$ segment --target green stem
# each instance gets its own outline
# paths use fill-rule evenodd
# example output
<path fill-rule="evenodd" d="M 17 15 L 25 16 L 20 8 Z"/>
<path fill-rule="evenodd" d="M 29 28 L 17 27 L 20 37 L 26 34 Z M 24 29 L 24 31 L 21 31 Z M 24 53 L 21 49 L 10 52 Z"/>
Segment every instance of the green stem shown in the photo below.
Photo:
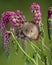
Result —
<path fill-rule="evenodd" d="M 29 41 L 31 44 L 32 49 L 37 53 L 37 57 L 40 59 L 43 64 L 45 64 L 41 59 L 41 57 L 37 51 L 35 50 L 34 45 L 33 43 Z"/>
<path fill-rule="evenodd" d="M 38 56 L 38 52 L 36 55 L 36 64 L 38 65 L 38 58 L 39 60 Z"/>
<path fill-rule="evenodd" d="M 41 57 L 34 47 L 34 46 L 39 49 L 40 52 L 41 50 L 36 46 L 34 45 L 36 44 L 33 44 L 29 39 L 29 41 L 31 44 L 32 49 L 37 53 L 37 56 L 41 61 L 44 65 L 45 64 L 41 59 Z"/>
<path fill-rule="evenodd" d="M 21 50 L 32 62 L 36 65 L 36 64 L 35 60 L 28 55 L 21 47 L 19 44 L 19 43 L 16 39 L 12 32 L 9 33 L 11 33 L 13 38 L 18 45 Z"/>
<path fill-rule="evenodd" d="M 50 52 L 49 46 L 48 48 L 44 42 L 44 38 L 41 37 L 42 45 L 42 49 L 45 49 Z"/>
<path fill-rule="evenodd" d="M 45 64 L 41 59 L 41 58 L 39 54 L 35 49 L 33 45 L 31 45 L 32 49 L 36 52 L 37 52 L 37 56 L 41 61 L 44 65 Z"/>
<path fill-rule="evenodd" d="M 40 60 L 41 58 L 39 54 L 38 54 L 33 45 L 31 45 L 32 49 L 37 53 L 37 58 L 38 56 Z"/>
<path fill-rule="evenodd" d="M 41 52 L 41 49 L 40 49 L 34 44 L 30 41 L 29 41 L 31 44 Z"/>

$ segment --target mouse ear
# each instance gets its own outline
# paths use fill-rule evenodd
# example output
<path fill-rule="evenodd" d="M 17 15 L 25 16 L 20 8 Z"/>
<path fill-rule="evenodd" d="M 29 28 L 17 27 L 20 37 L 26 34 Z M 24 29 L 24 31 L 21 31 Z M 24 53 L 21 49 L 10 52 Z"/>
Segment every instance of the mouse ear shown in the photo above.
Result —
<path fill-rule="evenodd" d="M 34 21 L 28 21 L 31 22 L 33 24 L 35 24 Z"/>
<path fill-rule="evenodd" d="M 26 23 L 28 21 L 23 21 L 22 24 Z"/>
<path fill-rule="evenodd" d="M 40 24 L 35 24 L 34 21 L 29 21 L 38 28 L 38 25 Z"/>

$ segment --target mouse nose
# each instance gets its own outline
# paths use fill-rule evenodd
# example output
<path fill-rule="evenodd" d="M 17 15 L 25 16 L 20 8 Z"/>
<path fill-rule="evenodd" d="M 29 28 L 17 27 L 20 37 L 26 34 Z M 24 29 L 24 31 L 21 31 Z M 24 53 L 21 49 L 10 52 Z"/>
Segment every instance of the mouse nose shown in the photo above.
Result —
<path fill-rule="evenodd" d="M 26 36 L 29 38 L 31 38 L 31 35 L 29 34 Z"/>

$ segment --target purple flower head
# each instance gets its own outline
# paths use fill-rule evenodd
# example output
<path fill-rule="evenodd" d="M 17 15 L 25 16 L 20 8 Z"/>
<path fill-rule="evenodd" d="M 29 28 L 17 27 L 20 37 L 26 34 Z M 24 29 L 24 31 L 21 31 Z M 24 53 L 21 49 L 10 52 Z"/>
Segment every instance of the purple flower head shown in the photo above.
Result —
<path fill-rule="evenodd" d="M 3 35 L 6 30 L 6 22 L 3 22 L 1 17 L 0 21 L 0 25 L 1 29 L 0 28 L 1 36 L 3 36 Z"/>
<path fill-rule="evenodd" d="M 52 18 L 52 14 L 51 13 L 50 18 Z"/>
<path fill-rule="evenodd" d="M 52 7 L 49 7 L 48 12 L 48 18 L 52 18 Z"/>
<path fill-rule="evenodd" d="M 36 10 L 40 10 L 40 7 L 37 3 L 36 8 Z"/>
<path fill-rule="evenodd" d="M 7 31 L 5 31 L 4 34 L 4 42 L 11 40 L 10 39 L 10 33 Z"/>
<path fill-rule="evenodd" d="M 41 21 L 41 17 L 40 6 L 38 4 L 34 3 L 32 3 L 32 5 L 30 7 L 30 11 L 33 17 L 34 21 L 34 23 L 37 23 L 40 19 Z"/>
<path fill-rule="evenodd" d="M 33 17 L 35 21 L 37 18 L 35 15 L 34 17 Z"/>
<path fill-rule="evenodd" d="M 16 13 L 19 18 L 18 19 L 18 23 L 20 24 L 24 21 L 26 21 L 26 17 L 24 16 L 22 11 L 18 10 L 17 11 Z"/>
<path fill-rule="evenodd" d="M 10 46 L 10 33 L 7 31 L 5 31 L 4 34 L 4 50 L 7 57 L 9 56 L 9 52 Z"/>
<path fill-rule="evenodd" d="M 15 12 L 7 11 L 8 12 L 4 12 L 2 15 L 2 21 L 7 24 L 10 22 L 13 26 L 16 26 L 16 23 L 18 23 L 17 20 L 19 18 L 16 14 Z"/>
<path fill-rule="evenodd" d="M 36 8 L 36 3 L 32 3 L 32 6 L 31 4 L 30 9 L 32 9 Z"/>
<path fill-rule="evenodd" d="M 11 23 L 11 25 L 13 28 L 17 26 L 17 25 L 21 25 L 24 20 L 25 22 L 26 18 L 23 14 L 22 16 L 22 12 L 19 10 L 17 10 L 17 15 L 15 12 L 9 11 L 5 12 L 2 14 L 1 23 L 1 29 L 4 34 L 7 29 L 8 22 L 9 23 Z"/>
<path fill-rule="evenodd" d="M 2 15 L 3 18 L 5 18 L 5 20 L 2 20 L 8 22 L 9 21 L 9 17 L 12 16 L 16 17 L 16 13 L 15 12 L 7 11 L 6 13 L 5 11 Z"/>
<path fill-rule="evenodd" d="M 38 25 L 38 21 L 36 20 L 34 20 L 34 24 Z"/>
<path fill-rule="evenodd" d="M 33 3 L 30 7 L 30 11 L 33 15 L 34 11 L 35 6 L 36 8 L 36 3 Z"/>
<path fill-rule="evenodd" d="M 33 13 L 35 12 L 33 12 L 35 8 L 36 12 L 38 10 L 40 10 L 40 6 L 38 4 L 34 3 L 30 6 L 30 12 Z"/>
<path fill-rule="evenodd" d="M 16 14 L 19 15 L 23 14 L 23 12 L 19 10 L 17 10 Z"/>
<path fill-rule="evenodd" d="M 22 23 L 22 19 L 18 19 L 18 23 L 21 24 Z"/>
<path fill-rule="evenodd" d="M 36 10 L 37 14 L 41 13 L 40 12 L 40 10 Z"/>
<path fill-rule="evenodd" d="M 38 20 L 41 20 L 41 14 L 38 15 Z"/>
<path fill-rule="evenodd" d="M 26 18 L 23 14 L 22 16 L 22 12 L 19 10 L 17 10 L 17 13 L 10 11 L 4 12 L 2 15 L 1 19 L 0 20 L 0 24 L 1 30 L 0 31 L 2 32 L 2 36 L 4 41 L 4 49 L 7 56 L 9 55 L 9 51 L 10 43 L 9 44 L 10 40 L 10 34 L 7 30 L 7 27 L 8 23 L 11 23 L 11 27 L 13 27 L 13 30 L 16 37 L 18 34 L 18 29 L 19 31 L 18 27 L 21 26 L 22 22 L 26 20 Z M 18 26 L 17 27 L 17 25 L 18 25 Z"/>
<path fill-rule="evenodd" d="M 9 22 L 13 25 L 11 26 L 16 26 L 18 22 L 17 23 L 17 18 L 14 16 L 10 16 L 9 18 Z"/>

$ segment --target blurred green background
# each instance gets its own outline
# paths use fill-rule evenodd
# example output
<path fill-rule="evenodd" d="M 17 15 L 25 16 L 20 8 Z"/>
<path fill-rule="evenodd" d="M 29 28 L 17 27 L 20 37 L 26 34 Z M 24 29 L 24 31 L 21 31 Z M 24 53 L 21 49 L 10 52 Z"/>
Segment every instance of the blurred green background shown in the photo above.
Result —
<path fill-rule="evenodd" d="M 18 10 L 18 9 L 23 11 L 24 15 L 26 15 L 27 20 L 29 21 L 33 20 L 32 16 L 29 10 L 30 5 L 34 2 L 38 3 L 40 5 L 41 9 L 42 17 L 42 21 L 44 25 L 45 37 L 45 43 L 50 49 L 52 47 L 52 43 L 51 45 L 52 41 L 50 44 L 48 36 L 47 23 L 47 15 L 48 7 L 52 6 L 52 0 L 0 0 L 0 16 L 3 12 L 8 11 L 14 11 Z M 16 53 L 15 50 L 14 46 L 11 44 L 10 54 L 10 58 L 8 60 L 6 57 L 4 53 L 1 45 L 0 46 L 0 65 L 24 65 L 24 61 L 25 61 L 23 57 L 23 54 L 19 48 L 19 50 L 18 55 L 14 54 Z M 0 42 L 1 44 L 1 40 L 0 38 Z M 30 49 L 29 51 L 32 53 Z M 31 65 L 33 65 L 32 62 Z M 30 54 L 30 53 L 29 52 L 29 54 Z"/>

